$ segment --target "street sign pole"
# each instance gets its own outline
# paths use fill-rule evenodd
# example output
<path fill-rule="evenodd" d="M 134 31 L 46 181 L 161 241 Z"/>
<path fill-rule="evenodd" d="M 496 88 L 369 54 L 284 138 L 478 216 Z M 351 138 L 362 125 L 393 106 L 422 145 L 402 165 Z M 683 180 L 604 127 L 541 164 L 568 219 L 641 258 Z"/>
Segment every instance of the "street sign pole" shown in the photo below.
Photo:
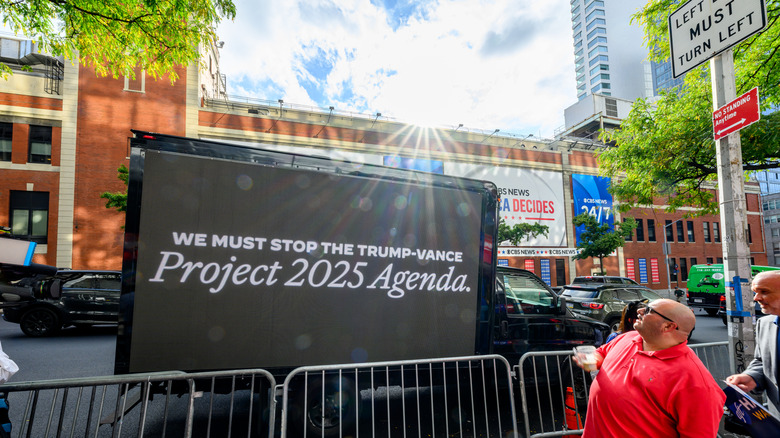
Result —
<path fill-rule="evenodd" d="M 720 216 L 723 233 L 722 246 L 726 284 L 726 301 L 729 342 L 729 354 L 732 373 L 739 373 L 744 371 L 754 355 L 755 337 L 753 322 L 753 294 L 750 288 L 751 277 L 750 254 L 746 238 L 747 230 L 747 210 L 744 186 L 740 133 L 736 131 L 716 141 L 716 151 L 718 172 L 718 189 L 720 208 Z M 714 111 L 736 98 L 736 88 L 732 48 L 710 59 Z"/>

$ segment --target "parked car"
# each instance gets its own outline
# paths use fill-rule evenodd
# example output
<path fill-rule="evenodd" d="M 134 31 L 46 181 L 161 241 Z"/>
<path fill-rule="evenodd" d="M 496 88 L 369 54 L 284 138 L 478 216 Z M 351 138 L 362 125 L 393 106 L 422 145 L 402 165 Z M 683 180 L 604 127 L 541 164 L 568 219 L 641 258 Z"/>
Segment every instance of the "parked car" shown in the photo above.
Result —
<path fill-rule="evenodd" d="M 640 284 L 635 281 L 627 277 L 611 276 L 579 276 L 574 278 L 572 284 L 613 284 L 636 285 Z"/>
<path fill-rule="evenodd" d="M 89 326 L 97 324 L 116 324 L 118 320 L 121 275 L 120 271 L 74 270 L 59 270 L 53 276 L 37 277 L 29 288 L 20 288 L 18 292 L 6 289 L 2 296 L 3 317 L 6 321 L 19 324 L 21 329 L 26 335 L 34 337 L 49 336 L 68 326 Z"/>
<path fill-rule="evenodd" d="M 621 315 L 624 308 L 629 302 L 643 300 L 651 301 L 662 297 L 650 289 L 642 285 L 596 284 L 575 284 L 565 286 L 561 294 L 566 300 L 567 306 L 576 314 L 590 317 L 603 322 L 610 326 L 612 331 L 618 331 Z"/>

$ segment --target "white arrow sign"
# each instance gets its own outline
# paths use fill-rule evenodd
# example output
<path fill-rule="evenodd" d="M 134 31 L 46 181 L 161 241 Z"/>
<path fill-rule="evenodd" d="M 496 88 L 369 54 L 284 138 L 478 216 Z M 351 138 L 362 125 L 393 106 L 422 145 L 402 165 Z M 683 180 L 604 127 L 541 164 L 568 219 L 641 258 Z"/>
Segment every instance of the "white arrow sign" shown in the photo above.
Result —
<path fill-rule="evenodd" d="M 746 119 L 744 118 L 733 124 L 727 127 L 721 129 L 717 131 L 717 134 L 720 135 L 723 133 L 728 131 L 744 123 L 745 123 Z"/>

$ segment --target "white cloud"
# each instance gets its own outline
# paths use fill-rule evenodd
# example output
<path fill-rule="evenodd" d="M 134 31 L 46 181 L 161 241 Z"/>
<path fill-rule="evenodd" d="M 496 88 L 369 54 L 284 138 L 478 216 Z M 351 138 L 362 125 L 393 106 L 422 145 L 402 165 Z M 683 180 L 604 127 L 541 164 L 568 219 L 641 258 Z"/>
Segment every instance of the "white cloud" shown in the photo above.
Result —
<path fill-rule="evenodd" d="M 220 24 L 219 37 L 225 42 L 220 67 L 228 77 L 228 94 L 323 107 L 331 105 L 342 111 L 375 112 L 409 123 L 457 126 L 461 122 L 468 128 L 491 130 L 497 128 L 506 133 L 552 136 L 553 130 L 563 124 L 563 109 L 576 102 L 569 3 L 564 0 L 535 1 L 531 0 L 447 0 L 423 2 L 396 2 L 395 14 L 364 0 L 286 0 L 281 2 L 237 0 L 237 20 Z"/>

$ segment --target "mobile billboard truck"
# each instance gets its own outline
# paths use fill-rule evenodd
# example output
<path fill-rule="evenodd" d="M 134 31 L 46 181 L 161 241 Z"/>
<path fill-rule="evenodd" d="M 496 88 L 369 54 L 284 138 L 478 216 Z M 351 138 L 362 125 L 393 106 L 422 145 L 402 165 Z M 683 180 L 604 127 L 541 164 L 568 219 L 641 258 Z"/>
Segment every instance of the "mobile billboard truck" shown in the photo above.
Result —
<path fill-rule="evenodd" d="M 689 307 L 703 309 L 711 316 L 715 316 L 725 298 L 724 273 L 722 264 L 707 264 L 703 265 L 693 265 L 690 270 L 687 282 L 687 303 Z M 751 276 L 754 277 L 760 272 L 780 269 L 777 267 L 753 265 L 751 268 Z"/>
<path fill-rule="evenodd" d="M 116 374 L 179 370 L 188 372 L 264 368 L 281 377 L 300 366 L 359 363 L 500 354 L 515 363 L 525 351 L 571 348 L 572 344 L 601 344 L 609 330 L 604 324 L 571 315 L 563 302 L 539 278 L 524 270 L 496 267 L 497 189 L 491 182 L 348 162 L 221 143 L 135 131 L 132 137 L 122 287 L 115 369 Z M 301 411 L 318 410 L 308 425 L 316 435 L 333 433 L 327 428 L 344 420 L 325 422 L 319 395 L 300 400 Z M 383 371 L 373 386 L 394 384 Z"/>

